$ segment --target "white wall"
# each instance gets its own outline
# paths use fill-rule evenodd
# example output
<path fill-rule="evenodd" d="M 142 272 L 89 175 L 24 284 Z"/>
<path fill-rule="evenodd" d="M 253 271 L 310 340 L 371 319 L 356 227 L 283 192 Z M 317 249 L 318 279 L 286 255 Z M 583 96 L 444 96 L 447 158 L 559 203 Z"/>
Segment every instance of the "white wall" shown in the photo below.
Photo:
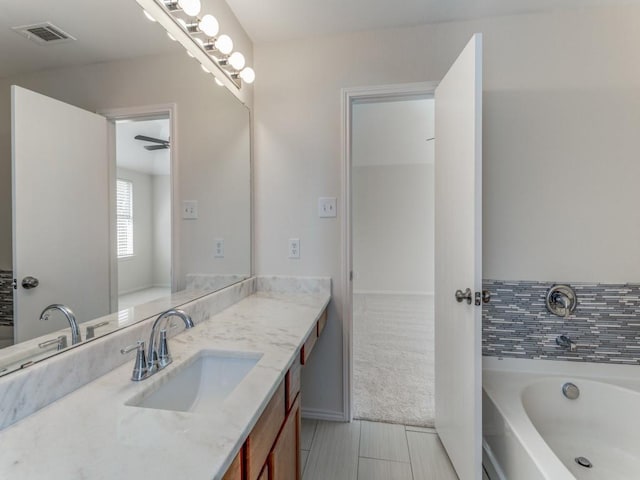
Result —
<path fill-rule="evenodd" d="M 340 89 L 344 87 L 439 80 L 475 31 L 484 32 L 484 277 L 489 278 L 630 281 L 640 277 L 640 250 L 636 245 L 640 230 L 636 209 L 640 201 L 637 133 L 640 129 L 640 67 L 635 50 L 640 43 L 640 7 L 586 9 L 370 32 L 256 46 L 255 129 L 255 179 L 256 273 L 261 274 L 329 275 L 334 279 L 328 326 L 304 374 L 304 408 L 337 413 L 342 411 L 342 372 L 340 246 L 341 238 L 340 219 L 319 219 L 316 215 L 317 196 L 341 196 Z M 301 238 L 301 260 L 287 260 L 287 238 Z"/>
<path fill-rule="evenodd" d="M 177 125 L 178 143 L 175 152 L 177 156 L 177 194 L 173 206 L 181 233 L 179 251 L 178 288 L 184 288 L 184 275 L 189 272 L 250 273 L 250 181 L 249 112 L 226 90 L 216 86 L 211 76 L 204 74 L 195 62 L 184 54 L 157 56 L 41 72 L 0 80 L 0 193 L 5 203 L 0 204 L 0 221 L 10 226 L 11 212 L 10 191 L 11 187 L 10 163 L 10 120 L 9 85 L 13 83 L 91 111 L 115 108 L 173 103 L 177 104 Z M 198 220 L 182 221 L 180 208 L 182 199 L 194 199 L 200 201 L 200 216 Z M 213 258 L 213 237 L 226 237 L 228 256 L 218 261 Z M 0 250 L 10 266 L 10 228 L 0 228 L 4 239 Z"/>
<path fill-rule="evenodd" d="M 153 283 L 153 236 L 154 230 L 153 213 L 154 209 L 153 202 L 153 177 L 148 174 L 122 168 L 117 168 L 117 178 L 130 181 L 133 185 L 133 218 L 134 256 L 118 259 L 118 294 L 124 294 L 151 287 Z"/>
<path fill-rule="evenodd" d="M 354 293 L 407 293 L 428 294 L 434 292 L 434 168 L 434 142 L 426 140 L 434 136 L 434 100 L 425 98 L 356 103 L 352 109 L 352 204 Z"/>

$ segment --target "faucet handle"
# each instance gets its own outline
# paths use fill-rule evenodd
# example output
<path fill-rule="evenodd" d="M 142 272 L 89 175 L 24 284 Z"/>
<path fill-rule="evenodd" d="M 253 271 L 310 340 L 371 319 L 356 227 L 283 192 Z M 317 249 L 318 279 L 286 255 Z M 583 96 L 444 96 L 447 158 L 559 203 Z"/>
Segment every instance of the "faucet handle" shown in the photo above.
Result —
<path fill-rule="evenodd" d="M 161 370 L 172 362 L 172 358 L 170 354 L 168 345 L 167 336 L 167 330 L 160 330 L 160 338 L 158 348 L 158 364 Z"/>
<path fill-rule="evenodd" d="M 61 350 L 67 348 L 67 339 L 66 335 L 61 335 L 54 339 L 51 339 L 38 344 L 38 347 L 42 349 L 53 345 L 57 345 L 57 350 Z"/>
<path fill-rule="evenodd" d="M 137 351 L 136 355 L 136 359 L 131 379 L 134 381 L 139 381 L 145 379 L 148 375 L 148 368 L 147 361 L 145 353 L 145 342 L 141 340 L 137 340 L 137 344 L 128 346 L 122 349 L 121 350 L 121 354 L 127 354 L 135 350 Z"/>

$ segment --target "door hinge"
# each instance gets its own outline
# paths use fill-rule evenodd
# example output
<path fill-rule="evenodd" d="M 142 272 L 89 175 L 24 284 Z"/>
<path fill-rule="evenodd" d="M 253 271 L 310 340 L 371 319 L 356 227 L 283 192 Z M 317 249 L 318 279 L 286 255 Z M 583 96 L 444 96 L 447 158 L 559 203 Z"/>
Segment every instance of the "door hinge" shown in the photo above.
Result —
<path fill-rule="evenodd" d="M 18 279 L 14 278 L 12 284 L 12 286 L 14 290 L 17 289 L 17 280 Z"/>
<path fill-rule="evenodd" d="M 476 306 L 480 306 L 482 303 L 482 296 L 481 292 L 475 292 L 475 304 Z"/>

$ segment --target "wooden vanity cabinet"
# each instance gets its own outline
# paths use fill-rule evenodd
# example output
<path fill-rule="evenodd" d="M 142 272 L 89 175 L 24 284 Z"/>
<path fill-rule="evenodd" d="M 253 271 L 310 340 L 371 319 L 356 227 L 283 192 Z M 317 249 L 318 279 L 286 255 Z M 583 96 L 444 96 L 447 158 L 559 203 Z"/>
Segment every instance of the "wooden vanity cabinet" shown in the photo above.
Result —
<path fill-rule="evenodd" d="M 269 466 L 267 465 L 266 464 L 257 480 L 270 480 L 269 473 Z"/>
<path fill-rule="evenodd" d="M 326 323 L 326 309 L 312 330 L 290 368 L 254 427 L 240 452 L 223 478 L 223 480 L 301 480 L 300 446 L 301 426 L 300 394 L 301 382 L 301 370 Z"/>
<path fill-rule="evenodd" d="M 292 408 L 273 448 L 270 454 L 269 459 L 270 480 L 300 480 L 300 417 L 299 396 L 297 396 L 293 404 Z"/>
<path fill-rule="evenodd" d="M 268 458 L 269 454 L 285 420 L 285 382 L 283 381 L 280 385 L 260 418 L 251 432 L 245 444 L 247 475 L 247 480 L 257 480 L 259 477 Z"/>
<path fill-rule="evenodd" d="M 227 471 L 224 476 L 222 480 L 243 480 L 242 469 L 242 463 L 244 447 L 236 456 L 232 464 Z"/>
<path fill-rule="evenodd" d="M 314 346 L 317 340 L 320 335 L 326 324 L 327 318 L 327 313 L 326 308 L 321 315 L 316 323 L 315 327 L 305 341 L 301 349 L 300 356 L 301 365 L 305 365 Z"/>

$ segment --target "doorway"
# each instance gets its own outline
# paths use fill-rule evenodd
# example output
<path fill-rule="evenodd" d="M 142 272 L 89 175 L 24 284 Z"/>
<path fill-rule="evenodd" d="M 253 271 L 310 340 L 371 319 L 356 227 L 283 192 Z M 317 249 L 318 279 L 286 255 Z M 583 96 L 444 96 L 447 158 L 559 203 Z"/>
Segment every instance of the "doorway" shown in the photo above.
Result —
<path fill-rule="evenodd" d="M 117 265 L 117 295 L 118 309 L 123 309 L 170 294 L 171 290 L 171 147 L 169 114 L 145 118 L 122 118 L 115 121 L 115 136 L 116 152 L 115 211 L 116 215 L 115 230 Z"/>
<path fill-rule="evenodd" d="M 353 99 L 351 107 L 351 211 L 353 278 L 352 304 L 353 334 L 353 416 L 357 419 L 430 427 L 434 426 L 434 101 L 431 94 L 401 94 Z"/>

